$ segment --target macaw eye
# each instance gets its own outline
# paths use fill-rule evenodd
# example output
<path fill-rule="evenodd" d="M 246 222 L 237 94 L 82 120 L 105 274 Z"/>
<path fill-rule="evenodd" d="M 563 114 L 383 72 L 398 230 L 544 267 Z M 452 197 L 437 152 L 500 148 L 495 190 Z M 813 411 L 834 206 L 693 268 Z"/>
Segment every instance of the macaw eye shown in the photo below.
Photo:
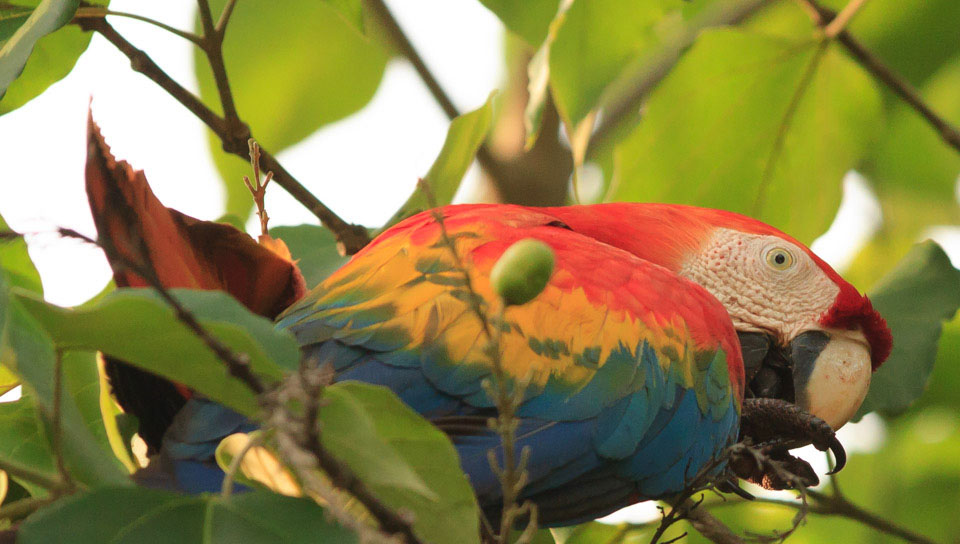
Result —
<path fill-rule="evenodd" d="M 781 271 L 788 269 L 794 264 L 795 259 L 792 253 L 783 248 L 775 247 L 766 252 L 765 260 L 770 267 L 776 270 Z"/>

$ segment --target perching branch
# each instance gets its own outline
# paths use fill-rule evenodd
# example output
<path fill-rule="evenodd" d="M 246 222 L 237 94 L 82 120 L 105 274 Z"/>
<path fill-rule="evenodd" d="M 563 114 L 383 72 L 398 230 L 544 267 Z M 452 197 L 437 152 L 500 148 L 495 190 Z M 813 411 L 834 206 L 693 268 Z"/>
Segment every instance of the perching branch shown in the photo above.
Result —
<path fill-rule="evenodd" d="M 356 516 L 347 512 L 343 499 L 332 489 L 330 484 L 346 492 L 358 501 L 372 516 L 383 533 L 401 536 L 407 544 L 420 544 L 420 540 L 413 531 L 411 521 L 381 502 L 351 470 L 324 447 L 320 439 L 318 416 L 323 388 L 332 378 L 332 374 L 323 367 L 316 369 L 303 364 L 300 371 L 288 377 L 276 391 L 264 397 L 268 408 L 267 427 L 276 431 L 276 443 L 280 454 L 308 492 L 315 493 L 328 503 L 327 509 L 345 525 L 361 534 L 361 541 L 366 541 L 364 535 L 375 540 L 385 540 L 382 535 L 356 520 Z M 317 477 L 316 470 L 322 470 L 329 482 Z M 290 405 L 300 407 L 295 414 Z"/>
<path fill-rule="evenodd" d="M 832 494 L 827 494 L 809 489 L 806 493 L 811 500 L 807 512 L 818 515 L 841 517 L 855 521 L 886 534 L 900 538 L 907 542 L 918 544 L 938 544 L 933 540 L 898 525 L 853 503 L 843 495 L 836 492 Z M 779 499 L 759 498 L 753 502 L 799 509 L 801 505 L 793 501 Z"/>
<path fill-rule="evenodd" d="M 890 89 L 923 117 L 938 133 L 943 141 L 960 153 L 960 131 L 933 110 L 923 99 L 915 87 L 896 73 L 852 36 L 845 28 L 837 34 L 835 39 L 855 58 L 860 65 Z M 797 0 L 809 15 L 817 26 L 826 29 L 837 17 L 835 12 L 822 6 L 815 0 Z"/>
<path fill-rule="evenodd" d="M 103 18 L 82 18 L 75 21 L 82 29 L 99 33 L 125 55 L 130 61 L 133 69 L 149 78 L 166 91 L 212 130 L 221 140 L 225 151 L 245 159 L 248 155 L 247 141 L 251 137 L 249 128 L 239 118 L 232 126 L 226 118 L 219 116 L 204 104 L 201 100 L 170 77 L 145 53 L 134 46 L 122 36 Z M 261 149 L 261 163 L 265 169 L 275 172 L 274 181 L 309 210 L 328 228 L 335 234 L 345 254 L 355 253 L 369 242 L 369 235 L 364 227 L 346 222 L 327 207 L 278 163 L 267 150 Z"/>
<path fill-rule="evenodd" d="M 71 229 L 61 228 L 57 230 L 62 237 L 77 239 L 100 247 L 107 255 L 109 260 L 131 270 L 143 279 L 174 311 L 176 318 L 206 345 L 226 366 L 229 374 L 245 383 L 250 390 L 259 395 L 266 391 L 266 387 L 250 369 L 248 356 L 236 353 L 207 331 L 199 322 L 194 315 L 179 302 L 160 281 L 153 271 L 127 258 L 108 241 L 98 241 Z"/>

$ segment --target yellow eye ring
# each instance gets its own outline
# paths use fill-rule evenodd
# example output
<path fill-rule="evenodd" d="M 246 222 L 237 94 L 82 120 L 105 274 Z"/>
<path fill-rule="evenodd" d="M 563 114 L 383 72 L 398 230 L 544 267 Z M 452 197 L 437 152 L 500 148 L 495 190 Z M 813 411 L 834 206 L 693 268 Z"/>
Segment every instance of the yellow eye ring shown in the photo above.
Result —
<path fill-rule="evenodd" d="M 792 253 L 786 249 L 777 247 L 769 250 L 766 253 L 765 259 L 768 265 L 775 270 L 780 271 L 786 270 L 793 266 L 795 259 Z"/>

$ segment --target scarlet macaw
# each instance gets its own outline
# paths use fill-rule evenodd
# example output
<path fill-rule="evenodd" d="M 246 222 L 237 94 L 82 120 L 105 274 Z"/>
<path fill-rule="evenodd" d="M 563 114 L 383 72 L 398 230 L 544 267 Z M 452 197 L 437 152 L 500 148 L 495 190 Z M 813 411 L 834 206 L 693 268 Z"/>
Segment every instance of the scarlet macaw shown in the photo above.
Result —
<path fill-rule="evenodd" d="M 787 398 L 838 428 L 854 414 L 866 393 L 872 371 L 890 352 L 890 333 L 867 299 L 800 243 L 762 223 L 736 214 L 692 207 L 651 204 L 612 204 L 538 209 L 496 204 L 444 207 L 444 225 L 470 273 L 472 287 L 491 308 L 495 299 L 489 280 L 490 269 L 505 249 L 522 238 L 537 238 L 552 247 L 557 270 L 543 293 L 526 305 L 508 308 L 505 317 L 511 328 L 502 337 L 503 365 L 513 379 L 531 378 L 519 411 L 518 448 L 530 445 L 529 480 L 522 496 L 535 502 L 544 524 L 567 524 L 592 519 L 637 501 L 668 496 L 683 490 L 702 467 L 737 439 L 743 394 Z M 487 450 L 499 448 L 500 438 L 485 425 L 495 408 L 480 384 L 491 372 L 480 323 L 468 306 L 469 291 L 433 215 L 424 212 L 385 232 L 337 272 L 280 315 L 276 325 L 294 332 L 307 359 L 334 366 L 337 380 L 357 380 L 385 386 L 451 436 L 483 508 L 496 510 L 500 499 L 500 482 L 489 466 Z M 187 460 L 208 462 L 218 439 L 244 426 L 239 418 L 220 428 L 224 409 L 203 401 L 191 401 L 167 437 L 168 451 L 177 451 L 183 486 L 197 485 Z M 784 366 L 763 363 L 769 347 L 786 347 L 790 357 Z M 750 339 L 749 376 L 745 375 L 738 332 Z"/>
<path fill-rule="evenodd" d="M 489 279 L 490 268 L 510 245 L 524 238 L 536 238 L 553 248 L 557 267 L 545 290 L 530 303 L 506 309 L 501 361 L 510 378 L 531 379 L 518 412 L 517 448 L 530 446 L 529 481 L 521 498 L 536 502 L 542 524 L 565 525 L 598 517 L 635 502 L 672 495 L 684 489 L 699 470 L 737 438 L 744 397 L 774 397 L 796 403 L 837 429 L 853 416 L 867 392 L 872 371 L 889 355 L 892 339 L 884 321 L 863 296 L 804 245 L 769 225 L 735 213 L 679 205 L 621 203 L 541 209 L 506 205 L 461 205 L 442 208 L 443 224 L 471 278 L 471 287 L 491 309 L 496 303 Z M 485 423 L 495 409 L 480 383 L 492 373 L 478 318 L 468 309 L 469 290 L 433 214 L 425 211 L 382 233 L 343 267 L 279 315 L 276 326 L 293 331 L 307 359 L 334 366 L 337 380 L 357 380 L 386 386 L 451 437 L 483 509 L 495 512 L 500 502 L 500 485 L 489 464 L 486 452 L 500 448 L 500 438 Z M 114 364 L 109 374 L 120 402 L 138 416 L 147 441 L 173 475 L 175 486 L 188 491 L 218 490 L 222 474 L 212 460 L 219 439 L 254 426 L 222 406 L 195 397 L 185 401 L 175 387 L 135 369 Z M 137 228 L 167 228 L 163 238 L 139 231 L 148 251 L 161 253 L 178 237 L 195 244 L 198 238 L 232 256 L 220 279 L 204 276 L 205 261 L 182 250 L 176 273 L 158 273 L 168 285 L 210 287 L 218 281 L 233 293 L 238 280 L 226 276 L 265 259 L 247 259 L 248 250 L 213 226 L 175 213 Z M 128 188 L 113 187 L 88 165 L 88 191 L 100 235 L 123 247 L 125 215 L 108 209 L 126 200 L 154 215 L 159 207 L 141 175 L 114 161 L 97 133 L 91 151 L 95 168 L 135 177 Z M 274 289 L 277 296 L 240 299 L 256 312 L 273 317 L 277 300 L 294 300 L 301 294 L 286 269 L 267 266 L 254 282 Z M 139 284 L 126 270 L 116 267 L 119 285 Z"/>

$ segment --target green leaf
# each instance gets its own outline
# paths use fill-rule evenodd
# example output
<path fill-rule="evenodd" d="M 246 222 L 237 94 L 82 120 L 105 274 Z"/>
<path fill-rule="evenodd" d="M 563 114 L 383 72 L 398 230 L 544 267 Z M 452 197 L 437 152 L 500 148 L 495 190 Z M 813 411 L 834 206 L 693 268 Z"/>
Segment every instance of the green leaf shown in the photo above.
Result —
<path fill-rule="evenodd" d="M 255 544 L 333 542 L 356 543 L 356 535 L 328 520 L 321 507 L 311 501 L 256 491 L 234 495 L 226 499 L 217 495 L 187 496 L 164 491 L 141 488 L 102 488 L 57 502 L 31 516 L 21 525 L 17 541 L 21 544 L 36 544 L 62 541 L 64 535 L 70 535 L 70 542 L 76 544 L 97 544 L 108 542 L 115 544 L 140 544 L 170 542 L 202 542 L 206 544 L 235 543 Z"/>
<path fill-rule="evenodd" d="M 423 180 L 432 194 L 432 199 L 436 206 L 443 206 L 451 202 L 465 173 L 473 161 L 478 149 L 484 141 L 491 127 L 496 92 L 490 94 L 485 104 L 477 109 L 459 116 L 451 122 L 444 144 L 439 154 Z M 419 186 L 409 198 L 386 224 L 384 229 L 408 217 L 430 208 L 431 200 Z"/>
<path fill-rule="evenodd" d="M 556 106 L 570 128 L 576 127 L 596 106 L 604 90 L 645 47 L 655 40 L 658 25 L 673 23 L 667 15 L 672 13 L 678 21 L 681 16 L 680 9 L 684 3 L 680 0 L 648 0 L 640 3 L 635 0 L 592 0 L 588 2 L 574 2 L 564 16 L 555 38 L 550 46 L 549 57 L 550 81 Z"/>
<path fill-rule="evenodd" d="M 388 487 L 411 491 L 425 496 L 432 501 L 439 501 L 439 497 L 428 488 L 385 437 L 380 436 L 374 418 L 379 416 L 369 408 L 362 395 L 386 395 L 383 391 L 368 392 L 361 389 L 357 391 L 351 384 L 338 384 L 325 389 L 323 396 L 326 403 L 320 413 L 321 439 L 324 445 L 339 459 L 343 460 L 363 482 L 375 488 Z"/>
<path fill-rule="evenodd" d="M 387 55 L 381 47 L 358 33 L 338 10 L 356 3 L 347 1 L 301 2 L 278 9 L 275 3 L 267 0 L 245 0 L 238 3 L 230 21 L 223 50 L 228 75 L 239 115 L 250 127 L 255 138 L 266 149 L 275 154 L 300 141 L 322 126 L 346 117 L 367 104 L 378 87 L 384 71 Z M 215 163 L 224 180 L 227 198 L 226 212 L 247 219 L 252 207 L 252 200 L 242 181 L 242 176 L 251 174 L 248 160 L 223 153 L 219 139 L 211 134 L 209 139 Z M 198 48 L 193 59 L 201 97 L 209 105 L 219 105 L 218 93 L 205 56 Z M 223 8 L 224 0 L 210 1 L 214 14 Z"/>
<path fill-rule="evenodd" d="M 271 228 L 270 235 L 275 238 L 283 240 L 304 277 L 308 288 L 312 288 L 323 280 L 350 259 L 339 254 L 336 237 L 326 228 L 314 225 L 305 225 L 295 226 L 283 226 Z"/>
<path fill-rule="evenodd" d="M 20 400 L 0 404 L 0 461 L 9 466 L 25 467 L 52 480 L 56 479 L 57 475 L 52 450 L 37 407 L 34 394 L 27 388 L 23 388 Z M 13 478 L 35 496 L 44 494 L 44 489 L 20 478 Z"/>
<path fill-rule="evenodd" d="M 17 0 L 16 3 L 0 2 L 0 115 L 16 109 L 40 94 L 50 85 L 68 74 L 81 54 L 89 44 L 92 34 L 88 32 L 83 32 L 76 26 L 60 27 L 71 18 L 79 3 L 75 0 Z M 93 0 L 90 5 L 108 6 L 109 0 Z"/>
<path fill-rule="evenodd" d="M 45 328 L 24 309 L 21 297 L 14 298 L 7 289 L 0 274 L 0 357 L 8 368 L 17 374 L 24 384 L 23 394 L 35 398 L 39 416 L 49 427 L 54 416 L 55 374 L 57 354 L 53 343 Z M 103 440 L 91 431 L 91 423 L 99 409 L 90 410 L 87 402 L 80 403 L 87 409 L 82 411 L 73 395 L 82 389 L 85 381 L 82 369 L 64 367 L 64 387 L 61 394 L 60 413 L 61 450 L 66 464 L 72 476 L 89 485 L 130 483 L 119 463 L 101 445 Z M 64 364 L 79 360 L 72 357 L 62 359 Z M 18 417 L 21 423 L 26 420 L 22 417 Z"/>
<path fill-rule="evenodd" d="M 871 151 L 871 156 L 865 173 L 875 182 L 878 192 L 884 193 L 896 188 L 945 200 L 952 200 L 960 167 L 960 154 L 942 140 L 939 133 L 911 107 L 898 100 L 892 107 L 887 128 Z M 928 81 L 921 90 L 921 94 L 930 106 L 947 120 L 956 123 L 960 122 L 960 59 L 945 66 Z"/>
<path fill-rule="evenodd" d="M 643 121 L 617 148 L 620 181 L 614 196 L 615 200 L 684 203 L 745 213 L 778 227 L 807 243 L 829 227 L 840 201 L 842 176 L 859 161 L 881 120 L 880 95 L 868 75 L 833 46 L 814 41 L 799 42 L 733 30 L 706 31 L 650 97 Z"/>
<path fill-rule="evenodd" d="M 884 277 L 869 295 L 875 308 L 884 316 L 893 334 L 893 351 L 890 357 L 873 376 L 869 392 L 857 415 L 857 419 L 868 412 L 876 411 L 886 416 L 895 416 L 905 411 L 924 391 L 933 368 L 943 323 L 950 320 L 960 306 L 960 270 L 955 269 L 939 245 L 930 240 L 917 245 L 891 272 Z"/>
<path fill-rule="evenodd" d="M 97 350 L 187 386 L 212 399 L 248 416 L 257 411 L 255 395 L 240 381 L 228 374 L 226 367 L 199 338 L 176 318 L 172 309 L 150 289 L 118 289 L 90 307 L 73 309 L 60 308 L 26 295 L 17 299 L 50 332 L 58 346 L 64 349 Z M 237 353 L 247 355 L 252 372 L 268 380 L 279 380 L 283 373 L 299 367 L 299 347 L 290 332 L 275 329 L 269 320 L 253 314 L 225 292 L 213 291 L 170 290 L 172 294 L 192 313 L 207 331 Z"/>
<path fill-rule="evenodd" d="M 546 37 L 549 25 L 558 11 L 560 0 L 525 0 L 521 2 L 514 0 L 479 0 L 482 4 L 497 16 L 508 30 L 518 35 L 530 45 L 536 47 L 540 45 Z"/>
<path fill-rule="evenodd" d="M 0 239 L 0 272 L 4 275 L 8 285 L 21 288 L 38 293 L 42 293 L 42 286 L 40 277 L 27 251 L 26 242 L 20 237 L 15 238 Z M 0 232 L 11 230 L 0 215 Z"/>
<path fill-rule="evenodd" d="M 323 443 L 367 483 L 374 494 L 391 508 L 411 511 L 414 515 L 413 531 L 425 542 L 447 542 L 468 543 L 479 542 L 479 512 L 475 497 L 466 476 L 461 469 L 456 451 L 446 436 L 385 388 L 356 382 L 341 382 L 325 389 L 324 397 L 332 402 L 320 409 Z M 354 453 L 366 447 L 368 440 L 382 441 L 391 447 L 402 460 L 401 464 L 411 469 L 431 493 L 411 493 L 409 488 L 383 483 L 364 476 L 368 470 Z M 338 402 L 346 403 L 340 409 L 331 410 Z M 360 438 L 370 432 L 374 433 L 371 438 Z M 362 435 L 354 434 L 363 425 Z"/>

